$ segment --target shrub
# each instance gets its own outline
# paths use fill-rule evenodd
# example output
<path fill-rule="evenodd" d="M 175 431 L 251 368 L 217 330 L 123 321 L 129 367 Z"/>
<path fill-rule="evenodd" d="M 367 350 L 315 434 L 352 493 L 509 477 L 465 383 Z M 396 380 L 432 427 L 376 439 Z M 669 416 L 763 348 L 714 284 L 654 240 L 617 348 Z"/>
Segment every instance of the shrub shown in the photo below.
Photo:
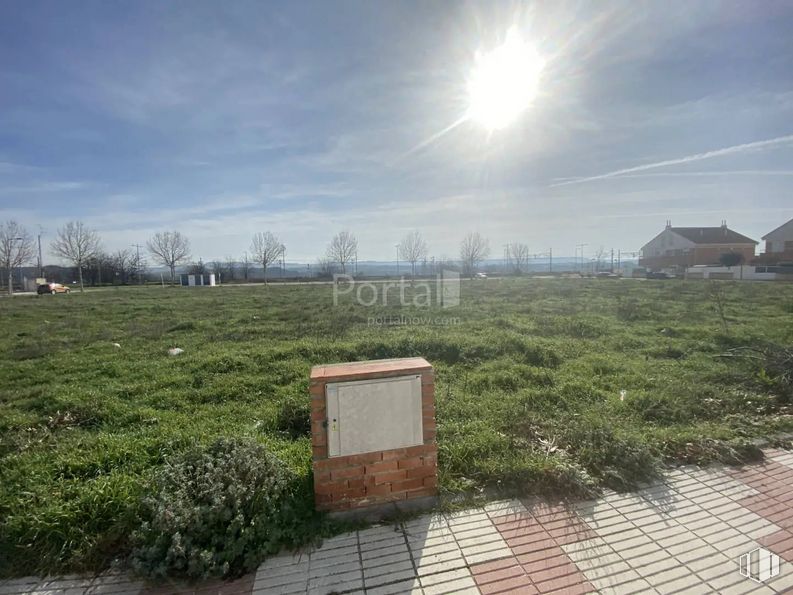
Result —
<path fill-rule="evenodd" d="M 647 443 L 632 435 L 621 432 L 607 421 L 591 415 L 573 420 L 563 428 L 561 444 L 587 471 L 590 475 L 598 479 L 603 485 L 619 491 L 634 489 L 640 483 L 654 479 L 658 474 L 660 461 Z"/>
<path fill-rule="evenodd" d="M 311 431 L 310 410 L 310 405 L 305 398 L 301 399 L 293 397 L 282 404 L 277 416 L 276 425 L 277 430 L 286 434 L 293 439 L 309 435 Z"/>
<path fill-rule="evenodd" d="M 255 569 L 265 555 L 278 551 L 282 545 L 294 545 L 293 525 L 298 516 L 291 503 L 296 482 L 296 476 L 261 445 L 239 439 L 219 439 L 206 449 L 194 447 L 170 460 L 154 477 L 151 493 L 143 499 L 143 522 L 133 536 L 132 566 L 138 572 L 152 578 L 179 575 L 195 578 L 234 575 Z"/>

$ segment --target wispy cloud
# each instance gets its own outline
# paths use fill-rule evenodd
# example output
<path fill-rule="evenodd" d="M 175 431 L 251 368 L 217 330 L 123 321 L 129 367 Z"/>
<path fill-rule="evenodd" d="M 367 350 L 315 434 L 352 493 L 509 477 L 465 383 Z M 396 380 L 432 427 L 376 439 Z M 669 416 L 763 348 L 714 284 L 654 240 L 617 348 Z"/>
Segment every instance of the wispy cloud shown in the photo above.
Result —
<path fill-rule="evenodd" d="M 793 135 L 787 135 L 781 137 L 737 145 L 662 161 L 613 171 L 593 176 L 571 179 L 554 183 L 551 187 L 570 185 L 617 177 L 638 172 L 670 166 L 690 163 L 718 157 L 742 153 L 777 146 L 793 144 Z"/>
<path fill-rule="evenodd" d="M 710 177 L 733 176 L 782 176 L 784 177 L 793 176 L 793 170 L 717 170 L 713 171 L 697 171 L 675 172 L 657 172 L 621 175 L 620 178 L 628 178 L 632 179 L 637 178 L 666 177 Z"/>

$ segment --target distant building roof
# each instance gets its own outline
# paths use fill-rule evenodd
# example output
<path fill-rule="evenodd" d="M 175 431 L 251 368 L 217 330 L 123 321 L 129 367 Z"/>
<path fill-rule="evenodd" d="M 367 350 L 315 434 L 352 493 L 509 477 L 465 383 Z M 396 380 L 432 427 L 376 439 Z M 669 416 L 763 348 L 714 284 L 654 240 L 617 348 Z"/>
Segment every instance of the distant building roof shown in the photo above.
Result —
<path fill-rule="evenodd" d="M 787 226 L 792 223 L 793 223 L 793 219 L 790 219 L 790 220 L 786 222 L 769 232 L 761 238 L 765 240 L 770 236 L 776 232 Z"/>
<path fill-rule="evenodd" d="M 758 244 L 758 242 L 734 231 L 724 226 L 718 227 L 673 227 L 667 228 L 695 244 Z"/>

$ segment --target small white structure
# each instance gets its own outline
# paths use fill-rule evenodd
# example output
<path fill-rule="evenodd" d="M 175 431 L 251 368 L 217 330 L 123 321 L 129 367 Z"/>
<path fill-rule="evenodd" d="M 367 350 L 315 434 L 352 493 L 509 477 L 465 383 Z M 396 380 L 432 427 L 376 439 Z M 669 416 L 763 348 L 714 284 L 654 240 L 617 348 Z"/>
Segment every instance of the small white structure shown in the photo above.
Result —
<path fill-rule="evenodd" d="M 216 286 L 216 280 L 214 272 L 207 274 L 180 274 L 180 282 L 182 286 L 187 286 L 191 287 L 196 286 Z"/>
<path fill-rule="evenodd" d="M 767 267 L 748 265 L 737 265 L 732 267 L 720 266 L 707 266 L 703 265 L 699 266 L 688 267 L 685 272 L 685 279 L 740 280 L 761 280 L 772 281 L 778 279 L 777 272 L 766 272 Z"/>

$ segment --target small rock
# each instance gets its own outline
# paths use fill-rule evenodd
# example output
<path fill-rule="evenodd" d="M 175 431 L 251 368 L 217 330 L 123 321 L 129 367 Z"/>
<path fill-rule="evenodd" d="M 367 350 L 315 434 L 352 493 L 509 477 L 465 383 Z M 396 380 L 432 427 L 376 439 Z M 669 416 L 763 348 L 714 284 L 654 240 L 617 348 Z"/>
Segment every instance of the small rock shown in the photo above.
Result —
<path fill-rule="evenodd" d="M 118 348 L 120 349 L 121 347 L 122 346 L 118 343 L 112 343 L 113 347 Z"/>
<path fill-rule="evenodd" d="M 177 347 L 173 348 L 170 348 L 167 353 L 171 356 L 176 356 L 183 353 L 184 351 L 183 349 Z"/>

